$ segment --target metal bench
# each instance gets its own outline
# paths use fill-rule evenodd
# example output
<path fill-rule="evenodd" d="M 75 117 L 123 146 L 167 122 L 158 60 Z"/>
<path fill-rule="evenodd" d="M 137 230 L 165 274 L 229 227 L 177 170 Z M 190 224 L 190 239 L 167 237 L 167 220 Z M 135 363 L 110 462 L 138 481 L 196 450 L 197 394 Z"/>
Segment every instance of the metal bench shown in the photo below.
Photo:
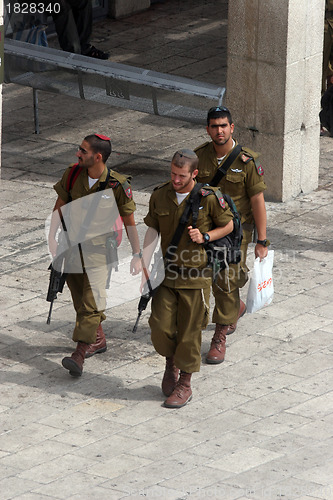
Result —
<path fill-rule="evenodd" d="M 222 104 L 225 88 L 203 82 L 108 61 L 100 61 L 88 57 L 46 47 L 42 47 L 15 40 L 5 39 L 4 45 L 5 59 L 5 82 L 27 86 L 33 88 L 34 106 L 35 132 L 39 134 L 38 101 L 38 90 L 61 94 L 102 103 L 116 107 L 129 109 L 171 118 L 179 119 L 193 123 L 204 123 L 206 118 L 207 110 L 210 106 Z"/>

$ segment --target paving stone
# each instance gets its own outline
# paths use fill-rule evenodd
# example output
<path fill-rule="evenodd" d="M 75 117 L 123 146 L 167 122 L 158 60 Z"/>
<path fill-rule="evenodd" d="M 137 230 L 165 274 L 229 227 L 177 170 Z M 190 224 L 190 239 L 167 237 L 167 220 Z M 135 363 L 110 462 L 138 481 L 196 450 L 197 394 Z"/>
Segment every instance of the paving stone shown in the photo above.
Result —
<path fill-rule="evenodd" d="M 85 495 L 89 490 L 89 494 L 102 484 L 106 480 L 103 480 L 99 477 L 88 474 L 85 472 L 74 472 L 60 478 L 58 478 L 50 483 L 46 484 L 34 489 L 33 492 L 39 494 L 43 494 L 46 498 L 51 497 L 51 498 L 68 499 L 68 495 Z"/>
<path fill-rule="evenodd" d="M 103 486 L 118 489 L 125 492 L 130 492 L 133 494 L 139 494 L 148 489 L 158 486 L 164 486 L 164 482 L 168 489 L 174 489 L 183 494 L 179 497 L 182 498 L 188 489 L 191 489 L 191 476 L 186 476 L 186 480 L 182 481 L 183 475 L 188 471 L 200 469 L 201 460 L 199 456 L 189 455 L 186 451 L 171 456 L 167 454 L 163 455 L 152 464 L 148 466 L 144 466 L 136 470 L 129 473 L 123 474 L 111 480 L 104 483 Z"/>
<path fill-rule="evenodd" d="M 180 432 L 183 434 L 190 435 L 190 442 L 194 436 L 195 440 L 200 437 L 202 442 L 206 443 L 211 440 L 215 440 L 217 435 L 216 429 L 219 429 L 219 434 L 222 438 L 222 435 L 237 429 L 242 429 L 259 419 L 259 417 L 243 413 L 237 409 L 235 409 L 222 412 L 220 411 L 216 414 L 208 415 L 202 414 L 200 419 L 194 424 L 191 424 L 185 429 Z M 198 414 L 198 407 L 196 412 Z M 193 444 L 199 444 L 198 442 Z"/>
<path fill-rule="evenodd" d="M 301 404 L 288 409 L 286 411 L 308 417 L 313 418 L 321 418 L 331 413 L 332 411 L 333 403 L 332 399 L 329 395 L 325 394 L 311 399 Z"/>
<path fill-rule="evenodd" d="M 9 499 L 24 493 L 28 492 L 39 486 L 38 482 L 32 480 L 20 479 L 15 475 L 14 475 L 0 480 L 1 495 L 3 499 Z"/>
<path fill-rule="evenodd" d="M 284 203 L 267 202 L 268 233 L 275 251 L 274 279 L 275 293 L 273 303 L 257 313 L 243 316 L 234 335 L 228 336 L 226 359 L 222 365 L 208 366 L 204 361 L 214 329 L 211 323 L 203 333 L 201 371 L 193 376 L 193 400 L 181 410 L 165 409 L 161 385 L 165 362 L 151 344 L 148 322 L 150 307 L 143 313 L 137 333 L 131 333 L 137 314 L 138 297 L 108 308 L 105 324 L 108 350 L 85 361 L 83 376 L 74 380 L 61 365 L 61 358 L 73 351 L 72 333 L 75 316 L 68 289 L 55 301 L 51 324 L 45 325 L 49 306 L 45 299 L 49 274 L 47 270 L 50 261 L 45 238 L 45 222 L 57 200 L 53 187 L 69 164 L 76 160 L 75 151 L 85 134 L 98 130 L 111 136 L 113 149 L 109 164 L 115 170 L 132 176 L 139 236 L 143 238 L 150 194 L 156 185 L 169 179 L 170 158 L 179 147 L 195 147 L 207 141 L 206 127 L 39 91 L 40 134 L 34 134 L 31 89 L 4 83 L 2 147 L 0 278 L 1 319 L 0 358 L 0 500 L 89 500 L 158 499 L 178 500 L 213 498 L 228 500 L 333 499 L 332 470 L 332 410 L 331 397 L 333 321 L 331 299 L 333 290 L 332 169 L 333 141 L 321 136 L 319 189 Z M 149 10 L 120 20 L 104 19 L 94 25 L 93 42 L 112 53 L 112 60 L 171 73 L 221 85 L 226 80 L 227 1 L 171 0 L 153 3 Z M 253 267 L 254 244 L 249 245 L 248 266 Z M 175 103 L 195 100 L 175 95 Z M 245 301 L 248 284 L 240 293 Z M 54 36 L 49 45 L 58 46 Z M 206 100 L 199 105 L 206 110 Z"/>
<path fill-rule="evenodd" d="M 60 431 L 51 427 L 44 426 L 39 423 L 29 423 L 29 434 L 24 427 L 17 429 L 9 431 L 0 435 L 0 447 L 2 451 L 15 452 L 37 443 L 47 441 L 53 438 L 62 431 Z"/>
<path fill-rule="evenodd" d="M 293 430 L 294 433 L 307 437 L 312 437 L 320 441 L 324 441 L 331 437 L 331 432 L 333 421 L 333 415 L 330 414 L 320 419 L 317 419 L 308 423 L 304 424 L 304 425 Z"/>
<path fill-rule="evenodd" d="M 333 376 L 332 371 L 328 369 L 325 373 L 321 373 L 309 378 L 305 382 L 304 380 L 291 385 L 292 390 L 299 390 L 306 393 L 316 395 L 329 394 L 331 388 L 333 383 Z"/>
<path fill-rule="evenodd" d="M 330 490 L 325 489 L 325 487 L 321 487 L 315 482 L 298 480 L 294 478 L 289 478 L 277 484 L 264 489 L 264 494 L 271 496 L 268 498 L 277 499 L 285 497 L 291 500 L 300 498 L 300 495 L 308 495 L 316 494 L 315 492 L 318 490 L 326 493 Z"/>
<path fill-rule="evenodd" d="M 324 379 L 326 376 L 326 369 L 330 369 L 332 366 L 332 354 L 323 352 L 317 352 L 306 356 L 304 356 L 297 360 L 288 364 L 284 365 L 281 371 L 299 376 L 312 376 L 319 373 L 324 372 Z"/>
<path fill-rule="evenodd" d="M 280 411 L 279 413 L 275 413 L 271 416 L 266 416 L 262 418 L 257 420 L 246 427 L 245 426 L 245 430 L 249 432 L 255 432 L 267 436 L 271 436 L 273 437 L 298 428 L 309 423 L 310 419 L 306 417 L 298 415 L 291 415 L 285 411 Z"/>
<path fill-rule="evenodd" d="M 291 429 L 291 432 L 287 432 L 277 435 L 273 437 L 268 440 L 265 440 L 258 444 L 259 448 L 263 447 L 264 449 L 268 449 L 273 451 L 286 454 L 289 453 L 293 453 L 298 450 L 307 446 L 313 445 L 315 440 L 309 437 L 298 436 Z"/>
<path fill-rule="evenodd" d="M 277 410 L 288 410 L 297 402 L 309 401 L 310 397 L 308 395 L 287 389 L 281 389 L 259 398 L 255 400 L 239 406 L 240 411 L 241 411 L 262 417 L 267 417 L 276 414 Z"/>
<path fill-rule="evenodd" d="M 283 388 L 292 386 L 295 382 L 297 383 L 300 379 L 299 377 L 292 375 L 288 375 L 280 372 L 276 370 L 272 370 L 258 377 L 248 380 L 240 382 L 234 390 L 239 393 L 243 394 L 251 398 L 257 398 L 261 396 L 269 393 L 274 390 L 282 389 Z"/>
<path fill-rule="evenodd" d="M 312 481 L 319 484 L 323 485 L 332 486 L 332 471 L 333 465 L 332 461 L 328 461 L 322 466 L 315 467 L 304 472 L 296 475 L 296 478 L 306 481 Z"/>
<path fill-rule="evenodd" d="M 282 457 L 282 454 L 263 449 L 264 448 L 250 447 L 251 448 L 246 448 L 225 456 L 221 459 L 214 461 L 212 467 L 232 472 L 238 474 L 278 458 Z"/>

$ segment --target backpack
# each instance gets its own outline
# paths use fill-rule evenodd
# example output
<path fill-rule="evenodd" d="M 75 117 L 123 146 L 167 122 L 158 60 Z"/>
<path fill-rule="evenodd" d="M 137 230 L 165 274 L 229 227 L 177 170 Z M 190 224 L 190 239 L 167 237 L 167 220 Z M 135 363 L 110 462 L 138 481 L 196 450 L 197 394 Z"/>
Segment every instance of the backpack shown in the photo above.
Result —
<path fill-rule="evenodd" d="M 73 165 L 69 173 L 66 184 L 66 191 L 68 192 L 71 202 L 71 197 L 70 193 L 77 179 L 83 169 L 78 163 Z M 117 247 L 119 247 L 121 243 L 122 239 L 123 222 L 121 217 L 119 214 L 112 229 L 115 234 Z M 110 170 L 108 167 L 108 173 L 106 181 L 101 185 L 99 191 L 104 190 L 108 182 L 110 175 Z"/>
<path fill-rule="evenodd" d="M 234 202 L 230 196 L 224 193 L 222 196 L 228 204 L 233 216 L 234 227 L 232 232 L 220 239 L 204 244 L 208 259 L 208 263 L 213 269 L 213 278 L 215 281 L 218 272 L 223 270 L 230 264 L 238 264 L 241 260 L 241 252 L 240 248 L 243 237 L 243 233 L 241 219 Z M 201 201 L 202 193 L 200 188 L 195 200 L 192 204 L 192 211 L 193 227 L 195 227 L 198 216 L 200 201 Z M 201 188 L 205 185 L 201 184 Z"/>

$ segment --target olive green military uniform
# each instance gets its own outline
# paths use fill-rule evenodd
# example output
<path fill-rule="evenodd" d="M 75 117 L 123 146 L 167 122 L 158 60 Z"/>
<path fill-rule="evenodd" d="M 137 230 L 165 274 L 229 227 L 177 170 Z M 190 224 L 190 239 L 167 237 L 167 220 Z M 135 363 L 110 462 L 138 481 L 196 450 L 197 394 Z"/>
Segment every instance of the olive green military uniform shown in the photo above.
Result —
<path fill-rule="evenodd" d="M 325 17 L 324 34 L 323 57 L 322 85 L 322 93 L 324 93 L 326 89 L 326 81 L 328 77 L 333 75 L 332 60 L 333 34 L 333 0 L 326 0 L 325 9 Z"/>
<path fill-rule="evenodd" d="M 254 227 L 254 221 L 251 208 L 250 198 L 266 189 L 263 176 L 263 169 L 258 158 L 259 154 L 243 147 L 241 152 L 228 169 L 227 173 L 220 181 L 218 185 L 221 192 L 230 195 L 234 202 L 240 215 L 243 228 L 243 241 L 241 246 L 242 260 L 238 265 L 230 264 L 229 268 L 219 273 L 219 277 L 213 285 L 213 291 L 215 298 L 215 306 L 212 319 L 214 323 L 228 325 L 236 322 L 240 305 L 239 288 L 243 287 L 247 280 L 248 269 L 246 265 L 246 258 L 248 245 L 252 240 L 252 235 Z M 196 181 L 209 184 L 215 175 L 219 167 L 213 142 L 207 142 L 194 150 L 199 158 L 199 171 Z"/>
<path fill-rule="evenodd" d="M 173 252 L 171 264 L 167 266 L 165 278 L 152 300 L 152 310 L 149 322 L 151 329 L 151 338 L 156 351 L 163 356 L 168 357 L 174 356 L 175 365 L 181 370 L 188 373 L 192 373 L 200 370 L 201 355 L 201 330 L 207 326 L 209 309 L 209 294 L 211 283 L 211 272 L 207 265 L 207 255 L 202 245 L 192 242 L 185 227 L 176 250 Z M 164 256 L 173 237 L 185 208 L 187 198 L 179 205 L 171 181 L 156 189 L 150 198 L 149 211 L 144 220 L 147 226 L 151 227 L 161 234 L 161 248 Z M 201 200 L 196 227 L 203 233 L 208 231 L 216 226 L 224 226 L 232 219 L 232 215 L 219 190 L 212 188 L 202 190 L 203 195 Z M 192 225 L 190 216 L 188 226 Z"/>
<path fill-rule="evenodd" d="M 67 275 L 67 283 L 71 292 L 73 303 L 76 313 L 76 323 L 72 337 L 75 342 L 81 341 L 89 344 L 96 342 L 96 331 L 101 321 L 105 319 L 104 311 L 106 303 L 106 294 L 105 287 L 107 279 L 107 256 L 106 246 L 114 221 L 108 221 L 106 216 L 104 235 L 98 230 L 94 237 L 89 238 L 89 233 L 86 241 L 81 243 L 83 250 L 76 253 L 83 258 L 84 271 L 73 272 Z M 106 182 L 107 174 L 107 167 L 99 179 L 91 189 L 89 187 L 87 170 L 83 169 L 79 174 L 70 192 L 66 190 L 68 178 L 72 165 L 65 172 L 62 178 L 54 187 L 59 197 L 67 203 L 72 200 L 75 207 L 75 201 L 97 192 L 101 182 Z M 132 195 L 129 178 L 111 170 L 108 184 L 106 190 L 111 188 L 120 216 L 132 215 L 136 207 Z M 104 217 L 107 212 L 102 205 L 98 205 L 96 212 Z M 74 230 L 81 224 L 72 221 L 71 226 Z M 81 210 L 76 210 L 74 217 L 82 217 Z M 106 192 L 101 193 L 101 198 L 109 198 Z M 73 231 L 69 240 L 73 241 Z"/>

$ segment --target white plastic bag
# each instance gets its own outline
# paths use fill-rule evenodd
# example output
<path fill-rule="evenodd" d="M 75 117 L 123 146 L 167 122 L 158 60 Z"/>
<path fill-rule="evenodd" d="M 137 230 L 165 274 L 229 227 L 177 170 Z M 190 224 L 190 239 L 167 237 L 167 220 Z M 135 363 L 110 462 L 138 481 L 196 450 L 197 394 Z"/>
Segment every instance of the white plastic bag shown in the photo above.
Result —
<path fill-rule="evenodd" d="M 272 272 L 274 256 L 274 250 L 269 250 L 267 255 L 261 262 L 259 257 L 255 259 L 253 271 L 250 280 L 249 285 L 246 305 L 248 313 L 254 313 L 272 302 L 274 293 L 273 278 Z"/>

